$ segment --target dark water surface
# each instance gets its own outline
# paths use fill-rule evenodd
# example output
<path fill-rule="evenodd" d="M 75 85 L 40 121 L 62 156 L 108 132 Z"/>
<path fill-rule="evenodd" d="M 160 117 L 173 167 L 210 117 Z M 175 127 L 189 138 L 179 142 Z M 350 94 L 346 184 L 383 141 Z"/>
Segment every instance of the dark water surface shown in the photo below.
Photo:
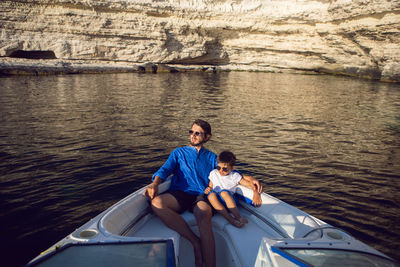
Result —
<path fill-rule="evenodd" d="M 8 77 L 0 79 L 0 195 L 1 253 L 8 266 L 20 266 L 123 197 L 149 182 L 151 176 L 166 159 L 173 148 L 188 144 L 187 132 L 193 120 L 199 117 L 207 119 L 213 127 L 213 139 L 208 144 L 208 148 L 216 152 L 229 148 L 238 155 L 238 169 L 261 180 L 265 191 L 325 221 L 348 231 L 357 238 L 399 260 L 400 241 L 400 86 L 341 77 L 231 72 L 233 73 L 147 74 L 120 74 L 31 77 Z"/>

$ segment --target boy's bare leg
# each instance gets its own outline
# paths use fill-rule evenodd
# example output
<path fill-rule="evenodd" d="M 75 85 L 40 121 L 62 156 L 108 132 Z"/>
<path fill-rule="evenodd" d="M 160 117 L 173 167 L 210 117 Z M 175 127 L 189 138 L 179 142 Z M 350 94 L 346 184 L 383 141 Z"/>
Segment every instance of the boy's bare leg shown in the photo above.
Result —
<path fill-rule="evenodd" d="M 235 200 L 232 197 L 227 191 L 222 191 L 220 194 L 221 196 L 224 200 L 228 208 L 233 215 L 234 215 L 235 219 L 239 220 L 242 224 L 244 224 L 248 223 L 248 220 L 240 215 L 238 208 L 237 208 Z"/>
<path fill-rule="evenodd" d="M 196 266 L 201 267 L 203 264 L 201 252 L 202 251 L 200 239 L 195 235 L 186 222 L 176 211 L 180 208 L 179 204 L 175 198 L 175 197 L 170 194 L 166 193 L 166 194 L 159 195 L 152 200 L 152 208 L 154 212 L 161 220 L 166 226 L 177 232 L 191 243 L 194 249 L 195 261 Z"/>
<path fill-rule="evenodd" d="M 226 209 L 225 207 L 219 200 L 216 193 L 213 192 L 208 195 L 208 199 L 211 204 L 217 212 L 221 214 L 228 222 L 237 227 L 241 227 L 244 225 L 239 220 L 232 217 Z"/>
<path fill-rule="evenodd" d="M 206 267 L 216 267 L 216 254 L 214 234 L 212 229 L 212 225 L 211 221 L 212 217 L 212 208 L 205 201 L 201 201 L 196 204 L 193 210 L 194 215 L 196 219 L 199 228 L 202 251 L 202 258 L 204 262 Z"/>

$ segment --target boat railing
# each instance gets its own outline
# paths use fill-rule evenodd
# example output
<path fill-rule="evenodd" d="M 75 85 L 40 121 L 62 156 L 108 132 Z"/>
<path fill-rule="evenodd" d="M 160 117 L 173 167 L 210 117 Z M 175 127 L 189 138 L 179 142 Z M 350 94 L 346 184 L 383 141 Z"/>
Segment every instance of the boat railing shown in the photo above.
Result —
<path fill-rule="evenodd" d="M 315 236 L 305 235 L 311 231 L 315 231 L 323 226 L 315 218 L 308 214 L 272 196 L 265 193 L 261 194 L 262 201 L 262 205 L 256 209 L 252 204 L 251 206 L 251 201 L 253 194 L 252 190 L 242 186 L 238 186 L 236 193 L 240 196 L 243 196 L 241 204 L 242 207 L 266 224 L 281 236 L 281 238 L 299 239 L 304 238 L 314 238 Z"/>
<path fill-rule="evenodd" d="M 139 190 L 123 199 L 111 207 L 107 213 L 100 219 L 98 229 L 106 236 L 114 235 L 119 236 L 123 236 L 130 231 L 133 226 L 151 211 L 148 200 L 143 194 L 145 187 Z M 165 191 L 169 189 L 170 183 L 169 179 L 158 187 L 160 193 Z"/>

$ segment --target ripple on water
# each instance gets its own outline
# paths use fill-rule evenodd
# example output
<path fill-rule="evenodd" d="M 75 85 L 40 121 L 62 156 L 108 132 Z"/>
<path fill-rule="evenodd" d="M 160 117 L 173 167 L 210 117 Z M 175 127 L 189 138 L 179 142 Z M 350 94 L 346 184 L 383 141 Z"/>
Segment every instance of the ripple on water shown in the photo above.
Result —
<path fill-rule="evenodd" d="M 173 75 L 138 75 L 134 74 L 57 76 L 47 77 L 9 77 L 0 79 L 0 207 L 4 242 L 9 246 L 3 249 L 8 254 L 23 250 L 27 253 L 21 256 L 21 265 L 124 196 L 149 182 L 152 175 L 167 158 L 173 148 L 187 144 L 187 131 L 194 119 L 200 117 L 209 120 L 213 128 L 213 139 L 206 145 L 217 153 L 225 149 L 231 149 L 238 157 L 238 169 L 261 180 L 265 191 L 325 221 L 348 231 L 360 239 L 396 258 L 400 237 L 399 219 L 400 159 L 398 121 L 400 92 L 395 85 L 369 82 L 340 77 L 254 73 L 182 74 Z"/>

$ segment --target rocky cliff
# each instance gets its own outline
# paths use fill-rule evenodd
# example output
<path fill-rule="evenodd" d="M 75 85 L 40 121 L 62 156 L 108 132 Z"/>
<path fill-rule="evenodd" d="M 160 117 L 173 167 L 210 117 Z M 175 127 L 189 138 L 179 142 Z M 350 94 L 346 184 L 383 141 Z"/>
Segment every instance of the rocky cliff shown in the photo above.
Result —
<path fill-rule="evenodd" d="M 400 81 L 400 1 L 396 0 L 213 0 L 19 0 L 2 0 L 0 4 L 0 53 L 3 69 L 12 66 L 13 58 L 41 58 L 62 65 L 71 60 L 106 62 L 119 62 L 192 65 L 214 65 L 217 69 L 244 70 L 281 71 L 290 70 L 342 74 L 387 81 Z"/>

